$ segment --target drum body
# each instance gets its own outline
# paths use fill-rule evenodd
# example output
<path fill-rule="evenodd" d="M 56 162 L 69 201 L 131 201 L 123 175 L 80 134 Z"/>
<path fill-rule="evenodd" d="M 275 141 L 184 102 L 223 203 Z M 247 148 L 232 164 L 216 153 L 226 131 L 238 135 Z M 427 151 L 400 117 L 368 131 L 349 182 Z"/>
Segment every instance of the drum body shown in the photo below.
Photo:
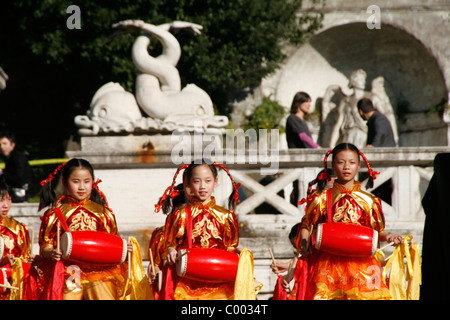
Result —
<path fill-rule="evenodd" d="M 177 274 L 178 276 L 198 281 L 222 283 L 223 282 L 234 282 L 238 268 L 239 256 L 235 253 L 224 250 L 211 248 L 192 248 L 179 250 L 176 268 Z"/>
<path fill-rule="evenodd" d="M 127 242 L 118 236 L 106 233 L 107 232 L 89 231 L 74 231 L 62 233 L 61 242 L 62 258 L 91 264 L 108 265 L 115 265 L 123 263 L 125 261 L 127 254 Z"/>
<path fill-rule="evenodd" d="M 374 255 L 376 252 L 378 244 L 378 233 L 376 230 L 366 227 L 352 224 L 342 223 L 322 223 L 317 226 L 317 232 L 312 235 L 312 242 L 315 248 L 322 251 L 337 255 L 352 257 L 361 257 Z"/>

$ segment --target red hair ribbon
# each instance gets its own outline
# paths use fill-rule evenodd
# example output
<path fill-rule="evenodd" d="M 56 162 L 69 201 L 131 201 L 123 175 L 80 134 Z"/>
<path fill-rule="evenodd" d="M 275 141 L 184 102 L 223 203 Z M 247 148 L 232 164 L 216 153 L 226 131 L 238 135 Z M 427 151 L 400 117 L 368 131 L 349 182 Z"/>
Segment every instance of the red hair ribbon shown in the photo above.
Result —
<path fill-rule="evenodd" d="M 42 188 L 47 182 L 54 180 L 53 179 L 61 169 L 65 166 L 66 162 L 65 162 L 61 164 L 54 170 L 54 172 L 49 175 L 47 179 L 41 181 L 40 184 Z"/>
<path fill-rule="evenodd" d="M 102 182 L 102 180 L 101 179 L 97 179 L 96 182 L 93 183 L 92 187 L 97 190 L 101 198 L 101 199 L 105 201 L 105 204 L 108 209 L 112 211 L 109 207 L 106 197 L 103 192 L 99 189 L 98 184 Z"/>
<path fill-rule="evenodd" d="M 369 174 L 372 178 L 374 180 L 376 179 L 376 175 L 381 173 L 379 172 L 377 172 L 373 171 L 369 163 L 369 162 L 365 156 L 360 150 L 359 153 L 361 155 L 365 162 L 367 166 L 369 173 Z"/>
<path fill-rule="evenodd" d="M 235 203 L 239 203 L 239 195 L 238 188 L 240 187 L 241 183 L 236 184 L 229 171 L 225 166 L 216 162 L 214 162 L 213 165 L 221 168 L 226 172 L 230 179 L 232 183 L 234 191 L 234 195 L 233 198 L 235 202 Z"/>
<path fill-rule="evenodd" d="M 160 211 L 162 206 L 169 195 L 170 196 L 172 200 L 175 197 L 180 194 L 179 190 L 174 190 L 177 177 L 180 171 L 186 169 L 189 165 L 190 164 L 186 164 L 178 168 L 173 178 L 172 183 L 165 191 L 163 195 L 157 204 L 155 204 L 155 211 L 156 213 Z"/>
<path fill-rule="evenodd" d="M 324 172 L 319 175 L 319 179 L 322 180 L 324 179 L 322 178 L 326 178 L 327 180 L 327 181 L 331 178 L 329 174 L 328 175 L 327 165 L 327 161 L 329 156 L 333 151 L 333 149 L 330 149 L 326 154 L 324 158 Z"/>

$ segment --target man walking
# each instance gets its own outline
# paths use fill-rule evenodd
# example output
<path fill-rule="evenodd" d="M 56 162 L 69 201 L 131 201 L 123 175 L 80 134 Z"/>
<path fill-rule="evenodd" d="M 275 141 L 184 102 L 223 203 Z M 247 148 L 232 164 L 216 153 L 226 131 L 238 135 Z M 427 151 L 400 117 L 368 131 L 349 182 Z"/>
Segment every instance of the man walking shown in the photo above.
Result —
<path fill-rule="evenodd" d="M 360 116 L 365 120 L 367 120 L 368 131 L 366 148 L 377 147 L 395 147 L 396 145 L 393 132 L 392 127 L 389 121 L 386 116 L 376 111 L 371 100 L 367 98 L 363 98 L 358 101 L 357 105 Z"/>

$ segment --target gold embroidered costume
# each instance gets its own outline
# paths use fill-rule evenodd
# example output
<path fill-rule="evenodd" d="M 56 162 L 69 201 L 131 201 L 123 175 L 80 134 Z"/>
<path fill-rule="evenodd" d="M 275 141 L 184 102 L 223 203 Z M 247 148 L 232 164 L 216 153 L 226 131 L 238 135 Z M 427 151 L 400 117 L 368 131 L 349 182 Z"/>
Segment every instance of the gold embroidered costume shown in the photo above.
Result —
<path fill-rule="evenodd" d="M 186 230 L 186 207 L 191 209 L 192 224 L 192 248 L 215 248 L 235 252 L 239 242 L 239 234 L 237 220 L 234 212 L 216 205 L 215 199 L 212 197 L 208 204 L 203 205 L 199 200 L 194 198 L 190 200 L 187 206 L 169 215 L 166 220 L 164 236 L 165 244 L 165 248 L 172 247 L 177 250 L 189 247 Z M 253 255 L 245 248 L 240 257 L 240 264 L 244 264 L 244 267 L 239 266 L 236 282 L 226 283 L 216 283 L 195 281 L 184 278 L 177 278 L 174 288 L 174 299 L 186 300 L 199 299 L 211 300 L 214 299 L 232 299 L 236 297 L 235 288 L 239 288 L 240 292 L 248 291 L 249 285 L 245 286 L 243 282 L 237 279 L 247 279 L 247 283 L 251 283 L 254 297 L 255 294 L 253 286 Z M 235 285 L 240 281 L 240 285 Z M 247 297 L 252 295 L 248 293 Z M 251 268 L 251 272 L 247 271 Z"/>
<path fill-rule="evenodd" d="M 62 259 L 65 267 L 64 282 L 64 294 L 63 298 L 68 300 L 77 299 L 118 299 L 123 296 L 128 274 L 127 262 L 114 266 L 106 266 L 75 262 L 70 260 Z M 70 231 L 84 231 L 88 230 L 95 231 L 101 231 L 120 236 L 116 224 L 115 215 L 106 207 L 87 199 L 80 202 L 70 197 L 66 197 L 61 202 L 59 207 L 66 221 Z M 58 218 L 54 210 L 50 209 L 43 214 L 40 231 L 39 240 L 41 251 L 47 247 L 56 248 L 57 224 Z"/>
<path fill-rule="evenodd" d="M 4 268 L 8 268 L 11 273 L 11 277 L 7 280 L 10 282 L 4 284 L 19 288 L 19 290 L 7 290 L 0 294 L 0 300 L 18 300 L 22 299 L 22 285 L 23 277 L 29 267 L 27 262 L 30 252 L 30 244 L 29 231 L 27 226 L 8 216 L 4 217 L 0 218 L 0 235 L 3 239 L 4 247 L 3 257 L 5 257 L 3 263 L 7 263 L 1 267 Z M 11 255 L 15 258 L 12 267 L 6 260 L 6 255 Z"/>
<path fill-rule="evenodd" d="M 361 257 L 356 258 L 335 255 L 317 250 L 312 247 L 312 252 L 308 258 L 308 279 L 306 289 L 306 299 L 390 299 L 389 290 L 382 275 L 380 262 L 375 256 Z M 332 218 L 334 223 L 349 223 L 372 228 L 379 232 L 383 230 L 385 225 L 384 215 L 382 214 L 380 199 L 366 192 L 362 191 L 360 182 L 356 182 L 348 190 L 335 181 L 333 188 L 332 197 Z M 314 192 L 308 201 L 305 215 L 302 220 L 300 228 L 315 232 L 315 227 L 320 223 L 327 222 L 327 191 Z"/>

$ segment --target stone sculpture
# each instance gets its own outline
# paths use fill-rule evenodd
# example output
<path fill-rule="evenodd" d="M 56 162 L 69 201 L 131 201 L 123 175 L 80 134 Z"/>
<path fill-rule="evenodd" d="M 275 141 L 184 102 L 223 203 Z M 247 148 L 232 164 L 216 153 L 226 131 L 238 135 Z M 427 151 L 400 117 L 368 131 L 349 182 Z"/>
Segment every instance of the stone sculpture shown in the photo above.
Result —
<path fill-rule="evenodd" d="M 176 66 L 181 55 L 181 49 L 177 40 L 171 32 L 181 29 L 190 29 L 196 34 L 200 34 L 201 26 L 190 22 L 178 21 L 157 26 L 138 20 L 128 20 L 117 23 L 113 27 L 126 32 L 145 32 L 137 37 L 132 48 L 132 60 L 139 72 L 136 78 L 136 89 L 135 96 L 124 89 L 120 84 L 111 82 L 104 85 L 96 92 L 91 102 L 87 115 L 75 117 L 75 122 L 78 126 L 80 135 L 96 135 L 100 133 L 111 133 L 156 132 L 161 133 L 182 130 L 192 131 L 198 128 L 200 122 L 204 132 L 213 132 L 224 128 L 228 123 L 227 116 L 214 116 L 213 104 L 208 94 L 203 90 L 194 84 L 189 84 L 181 89 L 181 80 Z M 149 56 L 148 47 L 152 39 L 156 39 L 162 44 L 162 53 L 156 57 Z"/>
<path fill-rule="evenodd" d="M 365 122 L 358 113 L 357 102 L 364 97 L 371 99 L 377 110 L 387 116 L 391 124 L 394 134 L 395 141 L 398 142 L 398 136 L 396 120 L 391 101 L 387 93 L 387 86 L 383 77 L 377 77 L 371 83 L 371 91 L 365 91 L 366 77 L 366 71 L 359 69 L 352 72 L 349 77 L 349 88 L 353 89 L 352 95 L 345 95 L 339 85 L 332 85 L 327 88 L 322 101 L 322 105 L 320 141 L 320 145 L 327 147 L 332 147 L 341 142 L 351 142 L 359 148 L 365 147 L 367 139 L 367 126 Z"/>

